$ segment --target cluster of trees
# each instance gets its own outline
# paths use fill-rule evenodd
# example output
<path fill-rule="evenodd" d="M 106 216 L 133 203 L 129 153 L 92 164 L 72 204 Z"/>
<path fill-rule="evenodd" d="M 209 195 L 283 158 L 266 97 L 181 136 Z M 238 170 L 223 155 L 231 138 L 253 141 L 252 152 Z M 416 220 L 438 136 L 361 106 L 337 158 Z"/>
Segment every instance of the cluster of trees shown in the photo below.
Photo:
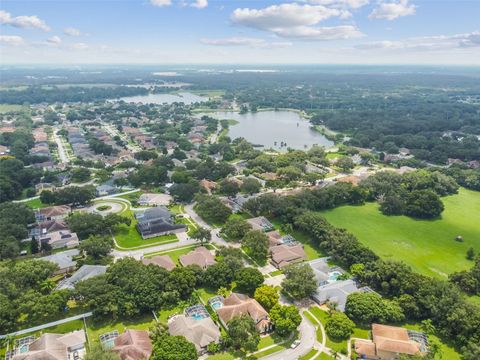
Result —
<path fill-rule="evenodd" d="M 474 265 L 469 271 L 462 271 L 454 273 L 449 276 L 450 281 L 460 287 L 464 291 L 468 294 L 473 295 L 480 294 L 480 256 L 476 257 Z M 474 251 L 470 248 L 468 257 L 474 257 Z"/>
<path fill-rule="evenodd" d="M 23 162 L 15 158 L 2 158 L 0 161 L 0 203 L 13 200 L 19 197 L 25 189 L 31 189 L 33 194 L 35 193 L 34 187 L 40 180 L 43 174 L 43 170 L 29 167 L 25 167 Z"/>
<path fill-rule="evenodd" d="M 70 294 L 69 290 L 53 291 L 56 285 L 51 279 L 57 267 L 54 263 L 40 260 L 27 260 L 19 262 L 0 262 L 0 332 L 5 334 L 15 329 L 25 325 L 33 326 L 37 324 L 47 322 L 59 317 L 64 313 Z"/>
<path fill-rule="evenodd" d="M 86 103 L 100 100 L 111 99 L 122 97 L 140 95 L 146 95 L 149 91 L 142 87 L 129 87 L 125 86 L 109 87 L 62 87 L 50 86 L 47 88 L 40 86 L 29 86 L 28 88 L 19 90 L 4 90 L 0 91 L 0 96 L 5 103 L 14 104 L 24 104 L 28 103 L 35 104 L 44 102 L 52 104 L 58 102 L 81 102 Z"/>
<path fill-rule="evenodd" d="M 195 209 L 199 216 L 200 216 L 206 221 L 212 223 L 224 223 L 232 213 L 231 209 L 224 204 L 218 197 L 210 195 L 199 194 L 196 198 L 196 204 Z"/>
<path fill-rule="evenodd" d="M 67 218 L 67 222 L 71 231 L 76 233 L 80 239 L 86 239 L 93 235 L 107 235 L 111 236 L 119 226 L 123 224 L 129 226 L 131 223 L 131 218 L 112 213 L 107 215 L 104 217 L 98 214 L 92 213 L 74 212 Z"/>
<path fill-rule="evenodd" d="M 5 202 L 0 204 L 0 259 L 5 259 L 17 257 L 20 252 L 20 242 L 28 237 L 28 225 L 29 225 L 35 222 L 35 217 L 33 211 L 24 204 L 20 203 Z"/>
<path fill-rule="evenodd" d="M 460 185 L 466 188 L 473 190 L 480 191 L 480 169 L 469 169 L 464 166 L 460 165 L 453 165 L 449 167 L 440 170 L 447 175 L 452 177 Z"/>
<path fill-rule="evenodd" d="M 408 172 L 402 175 L 392 172 L 381 172 L 373 175 L 361 182 L 360 186 L 366 190 L 368 194 L 368 200 L 372 199 L 377 199 L 380 204 L 380 210 L 387 215 L 406 215 L 419 218 L 433 218 L 439 216 L 444 208 L 443 204 L 439 197 L 456 193 L 459 187 L 454 179 L 437 171 L 417 170 L 418 171 Z"/>
<path fill-rule="evenodd" d="M 109 156 L 116 153 L 115 149 L 110 145 L 100 140 L 93 137 L 89 137 L 88 141 L 89 147 L 95 154 L 100 154 L 104 155 Z"/>
<path fill-rule="evenodd" d="M 40 200 L 45 204 L 54 204 L 59 205 L 66 204 L 70 204 L 73 206 L 82 206 L 90 203 L 91 200 L 95 198 L 95 188 L 92 186 L 76 187 L 78 186 L 69 186 L 53 192 L 49 190 L 42 191 L 40 195 Z"/>

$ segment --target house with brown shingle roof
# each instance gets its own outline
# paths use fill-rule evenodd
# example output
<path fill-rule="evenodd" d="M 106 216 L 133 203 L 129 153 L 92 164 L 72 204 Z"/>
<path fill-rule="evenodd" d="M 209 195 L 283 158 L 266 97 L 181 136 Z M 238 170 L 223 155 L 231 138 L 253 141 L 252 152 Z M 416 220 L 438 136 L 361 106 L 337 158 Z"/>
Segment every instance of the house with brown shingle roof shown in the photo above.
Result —
<path fill-rule="evenodd" d="M 206 352 L 207 346 L 211 343 L 218 343 L 221 335 L 217 326 L 210 317 L 208 317 L 201 319 L 197 319 L 183 315 L 177 315 L 170 319 L 169 324 L 169 333 L 173 336 L 184 336 L 187 340 L 195 345 L 197 352 L 202 353 Z"/>
<path fill-rule="evenodd" d="M 20 352 L 24 350 L 23 348 L 18 350 L 19 352 L 15 354 L 13 355 L 12 360 L 61 360 L 70 359 L 71 353 L 83 349 L 86 341 L 85 332 L 82 330 L 78 330 L 67 334 L 62 334 L 44 333 L 36 340 L 29 345 L 28 346 L 28 351 L 24 352 Z"/>
<path fill-rule="evenodd" d="M 209 250 L 202 246 L 195 249 L 187 254 L 180 256 L 179 260 L 182 266 L 197 265 L 204 269 L 216 263 L 215 258 Z"/>
<path fill-rule="evenodd" d="M 216 309 L 216 311 L 220 320 L 225 327 L 228 327 L 228 322 L 232 320 L 235 317 L 245 315 L 249 316 L 254 320 L 257 330 L 261 333 L 265 333 L 272 330 L 272 325 L 267 312 L 255 299 L 251 298 L 244 294 L 232 293 L 228 298 L 224 299 L 222 305 Z"/>
<path fill-rule="evenodd" d="M 306 260 L 306 254 L 302 244 L 289 245 L 285 244 L 272 247 L 269 250 L 271 256 L 272 264 L 279 269 L 282 269 L 291 264 L 297 263 Z"/>
<path fill-rule="evenodd" d="M 169 271 L 173 270 L 176 266 L 174 262 L 172 260 L 168 255 L 159 255 L 151 258 L 146 258 L 142 259 L 142 263 L 145 265 L 150 265 L 150 264 L 158 266 L 163 268 Z"/>
<path fill-rule="evenodd" d="M 44 208 L 38 209 L 36 212 L 35 216 L 37 220 L 37 221 L 41 222 L 49 220 L 59 220 L 63 219 L 69 215 L 71 211 L 71 207 L 67 205 L 60 205 L 56 206 L 52 206 Z"/>
<path fill-rule="evenodd" d="M 410 331 L 404 328 L 377 324 L 372 324 L 372 340 L 356 339 L 355 344 L 355 350 L 360 357 L 364 359 L 379 360 L 393 360 L 398 358 L 398 355 L 422 355 L 426 353 L 428 344 L 428 340 L 424 334 L 417 332 Z"/>
<path fill-rule="evenodd" d="M 118 354 L 121 360 L 148 360 L 153 352 L 152 344 L 147 331 L 137 330 L 126 330 L 123 334 L 114 339 L 114 347 L 111 349 Z"/>

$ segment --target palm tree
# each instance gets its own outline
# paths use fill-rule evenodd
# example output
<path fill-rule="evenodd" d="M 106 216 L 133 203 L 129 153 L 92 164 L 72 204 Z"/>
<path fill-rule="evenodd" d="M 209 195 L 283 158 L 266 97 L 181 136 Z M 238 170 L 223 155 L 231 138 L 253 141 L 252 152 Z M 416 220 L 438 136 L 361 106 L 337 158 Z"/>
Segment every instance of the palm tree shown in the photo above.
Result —
<path fill-rule="evenodd" d="M 42 293 L 47 294 L 54 290 L 56 286 L 56 282 L 51 279 L 45 279 L 40 285 L 40 291 L 41 289 Z"/>

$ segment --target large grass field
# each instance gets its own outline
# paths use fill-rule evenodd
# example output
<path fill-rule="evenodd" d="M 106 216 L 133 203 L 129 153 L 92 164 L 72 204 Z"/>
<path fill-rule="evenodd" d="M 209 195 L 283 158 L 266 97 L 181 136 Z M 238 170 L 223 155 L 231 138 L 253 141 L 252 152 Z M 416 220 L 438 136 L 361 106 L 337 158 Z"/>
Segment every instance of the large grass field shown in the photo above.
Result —
<path fill-rule="evenodd" d="M 433 220 L 417 220 L 403 216 L 385 216 L 379 211 L 377 203 L 371 203 L 361 206 L 345 206 L 322 212 L 326 219 L 335 226 L 345 228 L 357 236 L 360 241 L 369 247 L 377 254 L 384 259 L 401 260 L 413 267 L 417 271 L 426 275 L 444 278 L 449 274 L 456 271 L 468 269 L 473 266 L 473 262 L 466 259 L 466 252 L 471 246 L 480 254 L 480 193 L 461 188 L 458 194 L 442 198 L 445 208 L 440 218 Z M 462 235 L 464 242 L 454 241 L 457 235 Z"/>

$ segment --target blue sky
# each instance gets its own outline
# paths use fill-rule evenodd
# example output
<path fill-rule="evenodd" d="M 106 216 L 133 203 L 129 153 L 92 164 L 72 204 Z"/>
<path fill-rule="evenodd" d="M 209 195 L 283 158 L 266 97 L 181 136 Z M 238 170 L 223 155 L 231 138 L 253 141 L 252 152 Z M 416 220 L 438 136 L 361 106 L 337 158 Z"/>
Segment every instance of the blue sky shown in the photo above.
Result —
<path fill-rule="evenodd" d="M 418 64 L 480 64 L 480 0 L 463 1 L 447 0 L 352 0 L 245 1 L 225 0 L 68 0 L 46 1 L 2 0 L 0 7 L 0 63 L 140 63 L 170 64 L 185 63 L 298 63 L 371 64 L 407 63 Z"/>

